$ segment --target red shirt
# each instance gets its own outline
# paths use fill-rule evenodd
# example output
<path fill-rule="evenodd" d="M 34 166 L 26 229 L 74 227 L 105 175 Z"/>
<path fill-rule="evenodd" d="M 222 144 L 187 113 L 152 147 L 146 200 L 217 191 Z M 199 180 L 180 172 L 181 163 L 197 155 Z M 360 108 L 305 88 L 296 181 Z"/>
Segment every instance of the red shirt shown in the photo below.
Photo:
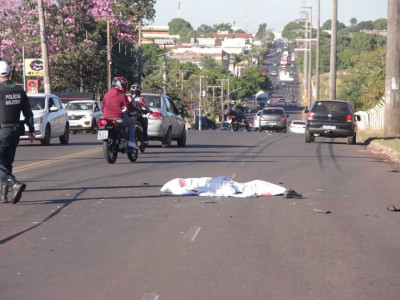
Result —
<path fill-rule="evenodd" d="M 111 88 L 104 96 L 101 105 L 102 110 L 103 114 L 103 118 L 114 119 L 116 120 L 123 119 L 123 110 L 126 106 L 128 110 L 134 110 L 133 106 L 128 100 L 125 94 L 120 91 L 120 90 L 115 88 Z"/>

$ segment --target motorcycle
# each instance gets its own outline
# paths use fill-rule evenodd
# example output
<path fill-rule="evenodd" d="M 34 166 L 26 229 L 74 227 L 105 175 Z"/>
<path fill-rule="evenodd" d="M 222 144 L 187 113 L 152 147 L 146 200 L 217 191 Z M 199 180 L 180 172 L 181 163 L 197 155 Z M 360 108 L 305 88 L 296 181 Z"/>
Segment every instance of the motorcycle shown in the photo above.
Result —
<path fill-rule="evenodd" d="M 103 140 L 103 151 L 105 158 L 108 163 L 112 164 L 116 162 L 118 156 L 118 152 L 125 154 L 127 154 L 128 158 L 131 162 L 135 162 L 138 157 L 138 150 L 128 146 L 128 130 L 123 126 L 115 120 L 111 119 L 104 119 L 104 118 L 99 121 L 98 126 L 98 140 Z M 141 127 L 138 124 L 137 127 Z M 141 129 L 137 129 L 138 131 Z"/>
<path fill-rule="evenodd" d="M 246 129 L 249 133 L 250 129 L 251 131 L 250 126 L 244 116 L 239 114 L 238 115 L 234 115 L 230 114 L 227 117 L 227 121 L 230 125 L 231 123 L 232 129 L 233 131 L 237 131 L 241 128 L 242 128 Z"/>

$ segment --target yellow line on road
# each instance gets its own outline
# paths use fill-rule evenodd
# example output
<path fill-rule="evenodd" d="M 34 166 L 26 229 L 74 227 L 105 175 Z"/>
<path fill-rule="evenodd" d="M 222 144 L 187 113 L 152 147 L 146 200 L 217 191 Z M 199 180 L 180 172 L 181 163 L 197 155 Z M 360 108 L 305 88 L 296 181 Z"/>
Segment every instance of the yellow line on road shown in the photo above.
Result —
<path fill-rule="evenodd" d="M 47 165 L 61 161 L 82 156 L 100 151 L 102 149 L 101 147 L 97 147 L 97 148 L 72 154 L 67 155 L 53 158 L 51 159 L 43 160 L 38 162 L 32 163 L 26 165 L 20 166 L 13 168 L 13 173 L 16 173 L 24 171 L 35 168 L 41 166 Z"/>

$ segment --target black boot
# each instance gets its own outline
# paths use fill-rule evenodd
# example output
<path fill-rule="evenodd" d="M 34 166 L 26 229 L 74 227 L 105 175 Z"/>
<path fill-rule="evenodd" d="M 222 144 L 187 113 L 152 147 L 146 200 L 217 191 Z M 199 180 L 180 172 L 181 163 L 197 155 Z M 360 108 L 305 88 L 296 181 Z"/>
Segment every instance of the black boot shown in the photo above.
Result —
<path fill-rule="evenodd" d="M 7 182 L 2 181 L 0 187 L 0 202 L 5 203 L 9 203 L 7 195 L 8 194 L 9 186 Z"/>
<path fill-rule="evenodd" d="M 23 183 L 18 181 L 13 177 L 12 177 L 8 179 L 8 182 L 9 188 L 11 195 L 11 199 L 10 199 L 13 204 L 15 204 L 19 202 L 21 198 L 22 193 L 25 189 L 26 188 L 26 184 Z"/>

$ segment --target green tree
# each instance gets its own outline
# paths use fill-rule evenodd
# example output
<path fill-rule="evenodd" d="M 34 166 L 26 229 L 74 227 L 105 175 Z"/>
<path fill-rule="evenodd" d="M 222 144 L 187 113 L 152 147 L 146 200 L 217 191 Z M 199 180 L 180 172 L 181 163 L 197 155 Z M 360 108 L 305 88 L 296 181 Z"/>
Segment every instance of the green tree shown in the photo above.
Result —
<path fill-rule="evenodd" d="M 382 19 L 378 19 L 373 22 L 374 28 L 377 30 L 386 30 L 387 28 L 387 19 L 381 18 Z"/>
<path fill-rule="evenodd" d="M 215 32 L 220 31 L 226 31 L 233 32 L 232 27 L 233 26 L 229 23 L 221 23 L 219 24 L 214 24 L 213 26 L 215 30 Z"/>
<path fill-rule="evenodd" d="M 326 21 L 325 21 L 321 27 L 322 30 L 331 30 L 331 28 L 332 20 L 330 19 Z M 337 30 L 341 30 L 346 28 L 345 24 L 338 21 L 337 22 Z"/>
<path fill-rule="evenodd" d="M 349 22 L 351 26 L 355 26 L 357 23 L 358 22 L 356 18 L 352 17 L 354 18 L 351 18 Z"/>
<path fill-rule="evenodd" d="M 284 28 L 282 32 L 282 37 L 292 40 L 298 37 L 298 30 L 302 28 L 302 24 L 299 22 L 294 21 L 289 23 L 284 27 Z"/>
<path fill-rule="evenodd" d="M 213 27 L 208 25 L 202 24 L 202 25 L 198 27 L 197 32 L 199 36 L 209 37 L 211 36 L 213 32 L 215 32 L 214 28 Z"/>
<path fill-rule="evenodd" d="M 384 95 L 386 59 L 386 47 L 380 47 L 374 51 L 361 53 L 362 54 L 353 57 L 353 67 L 349 68 L 343 77 L 342 84 L 339 88 L 338 94 L 341 99 L 350 101 L 356 110 L 365 110 L 374 107 L 381 99 Z"/>
<path fill-rule="evenodd" d="M 171 35 L 175 35 L 179 34 L 183 31 L 185 31 L 187 32 L 193 29 L 190 23 L 181 18 L 173 18 L 168 24 L 169 28 L 169 32 Z"/>

